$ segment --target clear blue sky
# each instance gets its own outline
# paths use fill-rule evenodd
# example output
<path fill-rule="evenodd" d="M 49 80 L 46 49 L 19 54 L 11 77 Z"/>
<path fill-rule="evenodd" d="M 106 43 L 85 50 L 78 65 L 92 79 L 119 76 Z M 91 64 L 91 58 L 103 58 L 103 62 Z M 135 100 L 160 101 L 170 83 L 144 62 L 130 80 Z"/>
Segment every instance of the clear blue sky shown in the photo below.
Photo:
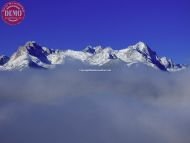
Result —
<path fill-rule="evenodd" d="M 66 49 L 70 48 L 79 50 L 90 44 L 95 45 L 111 46 L 115 49 L 119 49 L 124 48 L 139 41 L 144 41 L 161 56 L 165 55 L 172 58 L 177 62 L 190 63 L 190 0 L 51 0 L 18 0 L 25 6 L 26 12 L 26 16 L 24 21 L 21 25 L 13 26 L 6 25 L 1 19 L 0 21 L 0 54 L 4 54 L 9 55 L 17 49 L 19 45 L 23 45 L 27 40 L 34 40 L 48 47 L 53 48 Z M 0 7 L 9 0 L 1 0 Z"/>

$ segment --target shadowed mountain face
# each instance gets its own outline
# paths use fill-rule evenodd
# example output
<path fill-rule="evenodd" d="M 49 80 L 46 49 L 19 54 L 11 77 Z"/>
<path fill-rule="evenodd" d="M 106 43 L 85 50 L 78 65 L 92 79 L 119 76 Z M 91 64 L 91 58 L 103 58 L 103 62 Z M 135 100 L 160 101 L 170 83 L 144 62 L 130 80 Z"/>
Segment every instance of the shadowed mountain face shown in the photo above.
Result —
<path fill-rule="evenodd" d="M 48 54 L 52 53 L 51 50 L 47 51 L 44 50 L 41 46 L 34 42 L 34 43 L 31 42 L 30 44 L 30 42 L 26 44 L 23 48 L 25 48 L 25 51 L 27 51 L 29 55 L 36 57 L 41 61 L 44 63 L 49 64 L 50 64 L 50 62 L 47 58 Z"/>
<path fill-rule="evenodd" d="M 85 48 L 85 49 L 81 51 L 67 50 L 64 51 L 60 50 L 55 50 L 51 49 L 41 46 L 34 41 L 30 41 L 23 46 L 18 49 L 10 58 L 10 60 L 4 60 L 4 61 L 0 69 L 3 70 L 22 70 L 26 68 L 30 68 L 37 67 L 47 69 L 51 68 L 55 68 L 56 65 L 60 65 L 65 64 L 67 59 L 73 59 L 73 61 L 78 61 L 86 65 L 103 67 L 109 63 L 115 63 L 115 64 L 128 66 L 142 64 L 146 65 L 150 67 L 164 71 L 177 71 L 187 68 L 183 65 L 179 64 L 175 64 L 172 60 L 165 57 L 159 57 L 155 51 L 151 50 L 149 46 L 142 42 L 138 42 L 138 43 L 125 49 L 117 50 L 113 50 L 112 48 L 99 46 L 95 47 L 89 46 Z"/>
<path fill-rule="evenodd" d="M 0 65 L 3 65 L 8 62 L 9 58 L 9 57 L 2 55 L 0 55 Z"/>

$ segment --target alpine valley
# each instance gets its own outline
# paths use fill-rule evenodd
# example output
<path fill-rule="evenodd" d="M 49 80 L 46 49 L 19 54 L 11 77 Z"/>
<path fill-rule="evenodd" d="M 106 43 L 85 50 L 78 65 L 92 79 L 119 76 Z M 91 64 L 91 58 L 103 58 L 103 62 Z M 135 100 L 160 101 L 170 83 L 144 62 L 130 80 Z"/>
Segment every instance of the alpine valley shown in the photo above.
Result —
<path fill-rule="evenodd" d="M 31 68 L 48 69 L 52 69 L 57 67 L 57 65 L 65 65 L 69 59 L 69 61 L 76 61 L 84 65 L 92 67 L 97 67 L 101 68 L 107 65 L 123 65 L 129 67 L 136 65 L 145 65 L 146 67 L 150 67 L 158 70 L 170 72 L 180 71 L 187 68 L 187 66 L 182 64 L 175 64 L 172 60 L 165 57 L 159 57 L 155 51 L 151 50 L 149 46 L 143 42 L 138 42 L 137 44 L 127 47 L 129 48 L 119 50 L 115 50 L 110 47 L 95 46 L 97 47 L 88 46 L 81 51 L 69 50 L 71 49 L 65 50 L 58 50 L 50 49 L 39 44 L 33 41 L 29 41 L 23 46 L 19 47 L 17 51 L 13 53 L 11 57 L 0 55 L 0 71 L 13 71 L 18 70 L 20 71 Z"/>

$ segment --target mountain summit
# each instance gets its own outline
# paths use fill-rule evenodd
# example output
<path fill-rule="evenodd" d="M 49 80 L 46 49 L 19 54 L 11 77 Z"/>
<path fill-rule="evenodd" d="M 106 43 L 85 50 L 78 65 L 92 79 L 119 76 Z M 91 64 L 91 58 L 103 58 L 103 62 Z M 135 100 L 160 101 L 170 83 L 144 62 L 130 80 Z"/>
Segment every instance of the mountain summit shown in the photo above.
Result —
<path fill-rule="evenodd" d="M 22 70 L 26 68 L 40 68 L 47 69 L 54 68 L 58 65 L 65 63 L 67 59 L 78 61 L 83 64 L 93 66 L 97 66 L 101 67 L 110 63 L 118 64 L 121 63 L 130 66 L 136 64 L 141 64 L 146 65 L 150 67 L 164 71 L 172 72 L 173 71 L 178 71 L 186 68 L 186 66 L 179 64 L 175 64 L 172 60 L 165 57 L 159 57 L 148 45 L 143 42 L 138 42 L 137 44 L 127 47 L 129 48 L 118 50 L 114 50 L 110 47 L 106 47 L 98 46 L 95 47 L 91 46 L 87 46 L 84 50 L 80 51 L 68 50 L 58 50 L 50 49 L 46 47 L 40 45 L 34 41 L 29 41 L 23 46 L 19 47 L 17 51 L 9 58 L 5 56 L 0 56 L 0 70 Z"/>

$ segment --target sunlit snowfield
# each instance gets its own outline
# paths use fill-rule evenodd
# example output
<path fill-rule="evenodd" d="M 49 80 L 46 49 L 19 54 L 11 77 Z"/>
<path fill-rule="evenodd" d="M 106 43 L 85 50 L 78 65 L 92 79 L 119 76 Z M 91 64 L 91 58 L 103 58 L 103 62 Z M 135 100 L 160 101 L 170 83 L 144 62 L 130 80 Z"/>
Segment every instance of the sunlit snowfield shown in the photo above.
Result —
<path fill-rule="evenodd" d="M 123 69 L 116 70 L 114 69 L 110 72 L 81 72 L 78 70 L 69 70 L 69 68 L 61 68 L 56 70 L 44 71 L 4 72 L 0 72 L 0 143 L 140 143 L 190 143 L 190 73 L 188 70 L 176 73 L 172 73 L 160 72 L 156 70 L 140 69 Z"/>

